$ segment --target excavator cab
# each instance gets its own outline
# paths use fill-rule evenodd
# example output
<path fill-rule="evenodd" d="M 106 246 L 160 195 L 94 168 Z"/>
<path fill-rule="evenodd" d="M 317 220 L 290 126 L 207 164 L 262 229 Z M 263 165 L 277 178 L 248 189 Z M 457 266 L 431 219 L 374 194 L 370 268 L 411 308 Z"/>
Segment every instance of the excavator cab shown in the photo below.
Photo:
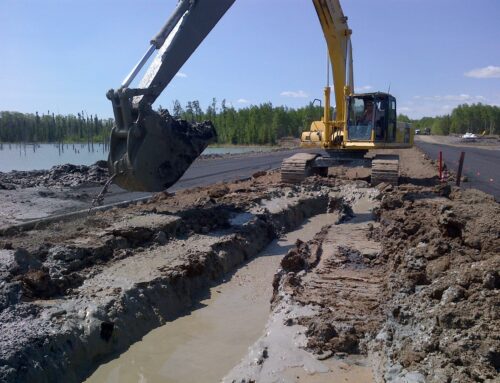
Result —
<path fill-rule="evenodd" d="M 394 142 L 396 135 L 396 101 L 394 97 L 385 93 L 371 93 L 367 94 L 352 95 L 348 97 L 347 141 L 362 141 L 379 143 L 384 142 Z"/>

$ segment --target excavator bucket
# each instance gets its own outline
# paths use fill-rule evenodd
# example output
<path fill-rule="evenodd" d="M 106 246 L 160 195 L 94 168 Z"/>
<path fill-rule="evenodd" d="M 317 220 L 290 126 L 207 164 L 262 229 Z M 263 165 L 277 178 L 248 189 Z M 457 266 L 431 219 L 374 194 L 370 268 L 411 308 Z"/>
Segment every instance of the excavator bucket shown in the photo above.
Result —
<path fill-rule="evenodd" d="M 185 172 L 193 162 L 216 137 L 216 132 L 212 123 L 208 121 L 201 123 L 190 123 L 184 120 L 175 119 L 165 111 L 159 113 L 150 109 L 140 111 L 135 123 L 128 130 L 120 130 L 115 126 L 111 134 L 108 162 L 110 173 L 114 178 L 113 182 L 127 190 L 156 192 L 164 190 L 174 184 Z"/>

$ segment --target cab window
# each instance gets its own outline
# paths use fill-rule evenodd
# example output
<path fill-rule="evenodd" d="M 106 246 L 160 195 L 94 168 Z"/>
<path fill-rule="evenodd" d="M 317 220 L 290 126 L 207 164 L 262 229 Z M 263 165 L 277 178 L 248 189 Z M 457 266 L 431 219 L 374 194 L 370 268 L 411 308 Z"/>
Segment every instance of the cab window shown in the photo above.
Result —
<path fill-rule="evenodd" d="M 354 97 L 350 99 L 348 114 L 348 134 L 349 140 L 366 141 L 370 141 L 374 122 L 375 112 L 374 114 L 375 104 L 373 98 L 358 98 Z"/>

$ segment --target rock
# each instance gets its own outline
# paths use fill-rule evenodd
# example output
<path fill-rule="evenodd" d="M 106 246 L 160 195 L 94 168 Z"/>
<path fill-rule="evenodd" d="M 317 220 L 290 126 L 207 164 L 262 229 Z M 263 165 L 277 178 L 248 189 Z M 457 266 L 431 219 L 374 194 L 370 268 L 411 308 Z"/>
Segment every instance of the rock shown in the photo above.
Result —
<path fill-rule="evenodd" d="M 267 175 L 267 171 L 259 171 L 257 172 L 256 172 L 252 174 L 252 178 L 257 178 Z"/>
<path fill-rule="evenodd" d="M 159 244 L 162 245 L 166 244 L 168 242 L 168 238 L 165 232 L 164 231 L 160 231 L 156 233 L 154 237 L 154 241 Z"/>
<path fill-rule="evenodd" d="M 230 190 L 227 185 L 222 185 L 218 187 L 213 188 L 215 189 L 210 190 L 208 194 L 210 198 L 220 198 L 229 193 L 231 191 Z"/>
<path fill-rule="evenodd" d="M 31 269 L 36 269 L 40 268 L 42 264 L 37 258 L 27 251 L 23 249 L 17 249 L 14 254 L 14 259 L 16 263 L 17 267 L 17 273 L 24 273 Z"/>

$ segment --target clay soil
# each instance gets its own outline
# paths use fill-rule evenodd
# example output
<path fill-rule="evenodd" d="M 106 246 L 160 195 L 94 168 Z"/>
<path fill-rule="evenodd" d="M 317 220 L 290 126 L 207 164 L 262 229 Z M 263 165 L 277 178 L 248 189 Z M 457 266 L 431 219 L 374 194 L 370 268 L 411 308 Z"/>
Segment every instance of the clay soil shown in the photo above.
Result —
<path fill-rule="evenodd" d="M 307 347 L 321 359 L 332 356 L 342 358 L 347 354 L 368 354 L 374 367 L 374 381 L 417 382 L 498 382 L 500 334 L 499 290 L 500 284 L 500 207 L 490 196 L 475 190 L 459 191 L 447 187 L 429 188 L 403 186 L 395 190 L 389 188 L 380 194 L 380 205 L 374 211 L 375 222 L 366 222 L 366 218 L 355 214 L 349 227 L 342 225 L 326 227 L 309 243 L 300 243 L 283 258 L 282 269 L 275 281 L 276 304 L 286 297 L 301 305 L 318 306 L 317 315 L 300 317 L 295 322 L 306 327 Z"/>
<path fill-rule="evenodd" d="M 491 196 L 475 190 L 461 190 L 438 183 L 435 166 L 416 149 L 401 151 L 401 186 L 380 185 L 370 189 L 364 169 L 337 169 L 327 178 L 312 177 L 299 186 L 281 185 L 278 172 L 260 172 L 247 180 L 191 189 L 172 194 L 160 192 L 148 200 L 125 207 L 98 212 L 67 221 L 41 225 L 29 231 L 12 230 L 0 237 L 0 381 L 81 381 L 103 361 L 119 353 L 154 328 L 191 310 L 206 289 L 246 260 L 258 254 L 273 238 L 296 227 L 307 217 L 331 211 L 338 219 L 323 228 L 311 242 L 298 241 L 283 259 L 275 277 L 270 321 L 277 318 L 284 329 L 296 326 L 305 338 L 299 349 L 325 364 L 360 356 L 367 359 L 374 382 L 496 382 L 500 368 L 500 315 L 499 311 L 500 263 L 500 207 Z M 236 368 L 230 381 L 267 381 L 255 371 L 264 371 L 271 348 L 262 349 L 251 371 Z M 301 365 L 283 369 L 281 377 L 304 376 Z M 296 316 L 279 316 L 293 311 L 300 307 Z"/>

